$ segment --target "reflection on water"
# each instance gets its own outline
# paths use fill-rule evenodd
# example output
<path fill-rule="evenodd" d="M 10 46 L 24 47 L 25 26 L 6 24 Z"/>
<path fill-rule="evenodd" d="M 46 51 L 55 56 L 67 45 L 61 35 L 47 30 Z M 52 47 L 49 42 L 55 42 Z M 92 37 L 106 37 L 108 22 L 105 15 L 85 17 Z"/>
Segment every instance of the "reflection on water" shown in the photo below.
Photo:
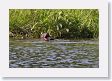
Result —
<path fill-rule="evenodd" d="M 99 66 L 99 48 L 98 41 L 77 41 L 61 40 L 57 40 L 48 42 L 36 40 L 10 40 L 9 55 L 9 67 L 12 68 L 98 68 Z"/>

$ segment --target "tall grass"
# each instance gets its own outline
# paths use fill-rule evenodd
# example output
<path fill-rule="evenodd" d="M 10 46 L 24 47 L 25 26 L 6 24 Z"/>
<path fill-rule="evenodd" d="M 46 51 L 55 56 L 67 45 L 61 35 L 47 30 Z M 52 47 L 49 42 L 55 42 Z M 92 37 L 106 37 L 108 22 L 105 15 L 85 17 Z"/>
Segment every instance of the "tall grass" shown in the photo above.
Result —
<path fill-rule="evenodd" d="M 14 38 L 39 38 L 41 33 L 47 32 L 55 38 L 98 38 L 99 34 L 99 11 L 96 9 L 10 9 L 9 12 L 9 25 L 10 31 L 13 35 Z"/>

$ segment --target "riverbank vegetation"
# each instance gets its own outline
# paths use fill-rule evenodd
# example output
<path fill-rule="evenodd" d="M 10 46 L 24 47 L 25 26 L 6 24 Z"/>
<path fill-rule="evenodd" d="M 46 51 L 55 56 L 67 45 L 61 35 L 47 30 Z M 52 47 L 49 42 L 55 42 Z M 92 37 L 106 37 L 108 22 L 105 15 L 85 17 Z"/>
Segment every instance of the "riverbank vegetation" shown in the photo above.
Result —
<path fill-rule="evenodd" d="M 40 38 L 41 33 L 45 33 L 45 32 L 49 33 L 52 37 L 57 38 L 65 38 L 67 39 L 72 38 L 77 39 L 94 38 L 98 38 L 99 36 L 99 11 L 96 9 L 10 9 L 9 12 L 9 36 L 15 39 L 27 39 Z"/>

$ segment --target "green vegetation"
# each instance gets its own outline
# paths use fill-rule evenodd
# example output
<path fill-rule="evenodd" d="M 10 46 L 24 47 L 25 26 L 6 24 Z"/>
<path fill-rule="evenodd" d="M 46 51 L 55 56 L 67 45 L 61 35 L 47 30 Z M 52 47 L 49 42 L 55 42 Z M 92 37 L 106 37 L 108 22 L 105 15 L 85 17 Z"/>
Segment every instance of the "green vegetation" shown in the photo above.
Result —
<path fill-rule="evenodd" d="M 25 38 L 23 39 L 30 38 L 39 38 L 41 34 L 42 33 L 47 32 L 52 36 L 55 38 L 72 38 L 76 39 L 83 38 L 81 39 L 88 38 L 98 38 L 99 34 L 99 11 L 96 9 L 10 9 L 9 12 L 9 23 L 10 37 L 14 37 L 12 38 L 16 39 Z"/>

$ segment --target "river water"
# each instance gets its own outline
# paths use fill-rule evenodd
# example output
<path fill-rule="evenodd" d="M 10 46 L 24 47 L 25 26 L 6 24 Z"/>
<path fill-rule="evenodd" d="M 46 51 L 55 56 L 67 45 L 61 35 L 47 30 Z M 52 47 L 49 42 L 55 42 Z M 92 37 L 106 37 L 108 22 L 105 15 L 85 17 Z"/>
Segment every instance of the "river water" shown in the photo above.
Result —
<path fill-rule="evenodd" d="M 58 39 L 51 41 L 47 42 L 38 40 L 10 40 L 9 45 L 9 68 L 98 68 L 99 66 L 99 46 L 98 41 L 90 40 L 73 40 L 75 41 L 67 40 L 59 40 Z"/>

